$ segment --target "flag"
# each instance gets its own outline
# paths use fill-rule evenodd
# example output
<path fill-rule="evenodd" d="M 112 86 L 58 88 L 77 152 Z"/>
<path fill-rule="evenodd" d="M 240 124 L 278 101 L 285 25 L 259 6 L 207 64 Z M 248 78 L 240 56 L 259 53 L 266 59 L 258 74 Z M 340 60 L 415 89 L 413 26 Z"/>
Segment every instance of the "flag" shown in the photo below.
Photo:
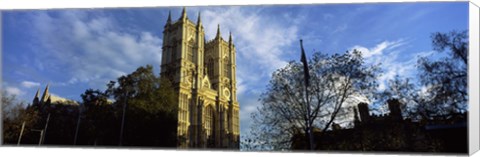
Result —
<path fill-rule="evenodd" d="M 309 85 L 309 81 L 310 77 L 308 67 L 308 65 L 305 53 L 303 46 L 303 44 L 302 40 L 300 40 L 301 50 L 301 62 L 303 63 L 304 69 L 304 77 L 307 88 Z"/>

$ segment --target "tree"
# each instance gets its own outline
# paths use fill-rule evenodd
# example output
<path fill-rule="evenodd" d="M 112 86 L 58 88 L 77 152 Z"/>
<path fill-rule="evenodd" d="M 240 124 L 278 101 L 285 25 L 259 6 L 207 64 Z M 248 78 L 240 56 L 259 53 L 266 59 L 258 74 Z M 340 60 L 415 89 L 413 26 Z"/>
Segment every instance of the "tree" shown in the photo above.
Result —
<path fill-rule="evenodd" d="M 467 111 L 468 91 L 467 81 L 468 81 L 467 69 L 468 65 L 468 31 L 452 31 L 448 33 L 432 33 L 432 43 L 433 47 L 439 54 L 446 51 L 447 56 L 433 61 L 428 58 L 423 57 L 418 60 L 418 66 L 420 73 L 421 82 L 426 88 L 426 92 L 430 98 L 430 99 L 425 102 L 427 104 L 418 108 L 419 112 L 427 117 L 438 116 L 446 116 L 454 113 L 458 113 Z"/>
<path fill-rule="evenodd" d="M 344 107 L 348 102 L 358 96 L 369 97 L 373 96 L 371 91 L 375 89 L 377 85 L 376 80 L 379 70 L 377 66 L 369 66 L 365 65 L 360 51 L 356 50 L 342 54 L 327 55 L 319 53 L 315 53 L 309 61 L 310 85 L 307 89 L 309 96 L 309 105 L 306 104 L 306 94 L 304 90 L 304 79 L 302 63 L 292 61 L 284 67 L 279 69 L 274 72 L 265 92 L 260 96 L 261 106 L 257 108 L 257 112 L 252 114 L 253 122 L 252 128 L 259 130 L 252 131 L 252 135 L 259 141 L 263 142 L 275 150 L 290 149 L 293 135 L 303 134 L 305 141 L 308 141 L 307 128 L 307 124 L 313 124 L 314 128 L 319 129 L 316 134 L 320 134 L 328 130 L 339 114 L 343 113 Z M 307 114 L 306 110 L 307 106 L 311 109 L 311 113 Z"/>
<path fill-rule="evenodd" d="M 87 89 L 81 96 L 83 101 L 81 105 L 79 110 L 79 114 L 77 118 L 77 125 L 78 129 L 77 133 L 76 141 L 79 141 L 75 144 L 100 145 L 116 145 L 118 136 L 114 136 L 119 132 L 117 132 L 119 125 L 115 122 L 117 122 L 119 118 L 115 116 L 114 109 L 111 102 L 108 101 L 108 96 L 106 93 L 99 90 Z"/>
<path fill-rule="evenodd" d="M 148 65 L 145 67 L 140 67 L 134 72 L 125 76 L 118 77 L 117 82 L 111 81 L 108 85 L 107 94 L 111 95 L 115 100 L 115 109 L 118 117 L 122 117 L 123 112 L 125 112 L 124 131 L 123 135 L 119 135 L 123 138 L 122 145 L 139 146 L 151 146 L 174 147 L 176 146 L 177 115 L 177 109 L 175 95 L 173 88 L 168 80 L 154 75 L 152 66 Z M 125 111 L 123 111 L 124 105 L 126 105 Z"/>
<path fill-rule="evenodd" d="M 20 133 L 22 128 L 23 123 L 25 123 L 25 127 L 22 135 L 21 144 L 38 144 L 39 138 L 39 134 L 30 130 L 38 124 L 39 118 L 39 114 L 37 111 L 28 108 L 25 102 L 17 100 L 16 95 L 10 95 L 5 91 L 1 91 L 2 97 L 1 96 L 2 101 L 2 126 L 3 144 L 17 144 L 20 137 Z"/>

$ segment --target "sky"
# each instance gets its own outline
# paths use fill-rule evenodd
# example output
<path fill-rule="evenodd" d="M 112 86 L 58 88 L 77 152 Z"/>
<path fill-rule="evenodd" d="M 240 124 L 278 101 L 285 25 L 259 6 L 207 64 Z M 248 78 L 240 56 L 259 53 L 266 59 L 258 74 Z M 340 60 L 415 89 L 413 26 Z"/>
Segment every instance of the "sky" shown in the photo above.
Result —
<path fill-rule="evenodd" d="M 260 104 L 257 99 L 265 89 L 273 71 L 284 66 L 290 61 L 300 59 L 300 49 L 299 40 L 303 39 L 304 46 L 308 59 L 315 51 L 330 54 L 341 53 L 355 49 L 362 51 L 368 64 L 382 63 L 383 73 L 378 79 L 380 83 L 379 90 L 384 89 L 387 81 L 398 74 L 407 77 L 417 78 L 415 65 L 419 57 L 438 57 L 438 53 L 432 50 L 430 35 L 435 32 L 449 32 L 453 30 L 468 30 L 468 2 L 438 2 L 436 3 L 385 3 L 351 4 L 281 5 L 187 7 L 188 18 L 195 22 L 200 11 L 207 41 L 213 39 L 219 23 L 223 38 L 227 39 L 230 31 L 237 50 L 237 85 L 240 108 L 241 134 L 247 134 L 252 120 L 250 115 Z M 156 73 L 160 72 L 162 33 L 170 10 L 174 21 L 180 17 L 182 7 L 152 7 L 150 8 L 138 8 L 23 10 L 2 11 L 2 89 L 29 103 L 38 89 L 42 92 L 46 85 L 50 83 L 50 93 L 80 102 L 82 92 L 89 88 L 105 90 L 107 81 L 114 80 L 120 76 L 133 72 L 137 67 L 152 64 Z"/>

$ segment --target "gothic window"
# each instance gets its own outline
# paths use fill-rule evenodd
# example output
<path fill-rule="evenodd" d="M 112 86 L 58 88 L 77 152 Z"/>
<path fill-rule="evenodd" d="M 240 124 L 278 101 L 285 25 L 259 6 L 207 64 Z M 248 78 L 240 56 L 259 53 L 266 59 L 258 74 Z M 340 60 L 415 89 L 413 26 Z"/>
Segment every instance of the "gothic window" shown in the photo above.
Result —
<path fill-rule="evenodd" d="M 227 65 L 229 65 L 228 62 L 228 57 L 225 57 L 223 62 L 224 64 L 224 76 L 227 77 L 228 75 L 229 66 Z"/>
<path fill-rule="evenodd" d="M 213 134 L 214 126 L 214 110 L 212 106 L 211 105 L 206 108 L 205 117 L 205 129 L 208 137 L 209 136 Z"/>
<path fill-rule="evenodd" d="M 172 47 L 174 48 L 171 49 L 171 54 L 170 52 L 171 56 L 171 58 L 170 56 L 171 60 L 171 61 L 175 61 L 176 59 L 176 47 L 177 49 L 176 45 Z"/>
<path fill-rule="evenodd" d="M 194 54 L 194 41 L 192 40 L 190 40 L 188 45 L 187 48 L 187 59 L 192 62 L 194 61 L 194 57 L 193 52 Z"/>
<path fill-rule="evenodd" d="M 238 112 L 237 110 L 233 110 L 233 122 L 232 120 L 233 126 L 233 131 L 236 132 L 237 132 L 238 129 L 239 131 L 239 123 L 238 125 L 239 119 Z"/>
<path fill-rule="evenodd" d="M 208 75 L 210 79 L 213 79 L 214 71 L 214 62 L 212 58 L 210 58 L 207 63 L 207 65 Z"/>

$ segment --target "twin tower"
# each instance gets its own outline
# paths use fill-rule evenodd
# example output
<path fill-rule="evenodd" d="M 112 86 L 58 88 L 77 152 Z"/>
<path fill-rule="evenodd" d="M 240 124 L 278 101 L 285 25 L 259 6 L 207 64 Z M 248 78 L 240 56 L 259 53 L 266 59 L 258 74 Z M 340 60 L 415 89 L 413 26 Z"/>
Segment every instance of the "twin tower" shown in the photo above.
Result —
<path fill-rule="evenodd" d="M 216 36 L 213 40 L 207 41 L 199 12 L 196 24 L 187 17 L 186 9 L 184 7 L 181 16 L 177 21 L 172 21 L 170 12 L 163 33 L 163 40 L 161 70 L 161 76 L 167 78 L 173 83 L 178 99 L 178 126 L 177 130 L 178 142 L 178 147 L 183 148 L 224 148 L 239 149 L 239 104 L 237 100 L 236 77 L 236 51 L 230 34 L 228 41 L 222 39 L 219 27 Z"/>

